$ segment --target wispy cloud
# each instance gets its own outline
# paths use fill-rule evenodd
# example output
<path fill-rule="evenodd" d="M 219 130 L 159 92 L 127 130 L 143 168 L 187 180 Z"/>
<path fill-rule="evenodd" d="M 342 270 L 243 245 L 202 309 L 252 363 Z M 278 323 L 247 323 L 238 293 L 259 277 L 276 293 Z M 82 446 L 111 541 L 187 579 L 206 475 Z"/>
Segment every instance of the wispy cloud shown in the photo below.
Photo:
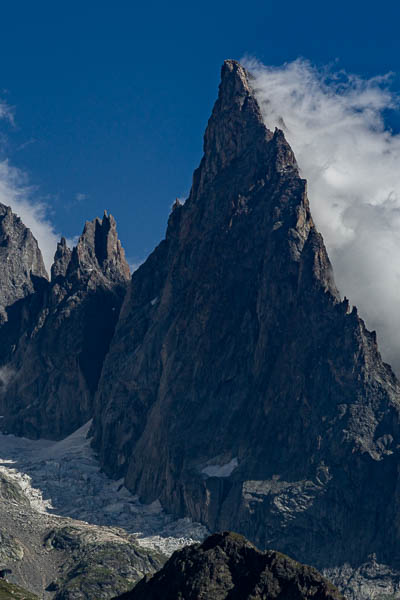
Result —
<path fill-rule="evenodd" d="M 13 125 L 14 125 L 14 113 L 15 115 L 14 107 L 12 107 L 4 101 L 0 100 L 0 119 L 6 120 L 7 121 Z"/>
<path fill-rule="evenodd" d="M 83 192 L 77 192 L 75 195 L 75 199 L 76 203 L 79 203 L 89 198 L 89 195 Z"/>
<path fill-rule="evenodd" d="M 54 230 L 54 228 L 47 215 L 48 209 L 47 205 L 43 201 L 36 199 L 36 190 L 29 184 L 27 176 L 19 169 L 11 165 L 7 157 L 0 161 L 0 202 L 5 205 L 10 206 L 14 212 L 18 215 L 26 226 L 30 228 L 37 241 L 42 252 L 46 268 L 49 270 L 52 263 L 57 241 L 59 237 Z M 5 120 L 12 124 L 14 123 L 14 110 L 4 102 L 0 101 L 0 119 Z"/>
<path fill-rule="evenodd" d="M 338 287 L 359 308 L 369 327 L 377 330 L 382 355 L 400 371 L 400 137 L 385 128 L 383 116 L 385 110 L 399 108 L 398 98 L 389 90 L 390 76 L 376 77 L 368 80 L 343 72 L 334 72 L 330 69 L 317 69 L 305 60 L 298 60 L 278 68 L 266 67 L 256 61 L 247 59 L 243 62 L 255 77 L 253 84 L 260 102 L 265 122 L 269 128 L 280 127 L 284 132 L 295 153 L 302 174 L 308 181 L 309 196 L 313 217 L 324 237 L 333 266 Z"/>

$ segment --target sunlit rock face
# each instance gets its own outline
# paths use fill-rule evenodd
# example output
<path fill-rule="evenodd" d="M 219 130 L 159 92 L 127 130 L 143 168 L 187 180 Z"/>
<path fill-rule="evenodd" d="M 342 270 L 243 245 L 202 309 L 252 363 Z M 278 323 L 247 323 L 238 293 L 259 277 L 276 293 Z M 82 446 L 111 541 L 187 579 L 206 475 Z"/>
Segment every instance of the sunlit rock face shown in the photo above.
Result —
<path fill-rule="evenodd" d="M 8 310 L 9 320 L 0 330 L 1 383 L 0 402 L 3 418 L 1 424 L 3 430 L 31 437 L 62 438 L 75 430 L 92 417 L 93 401 L 104 358 L 109 346 L 130 275 L 124 252 L 118 239 L 115 220 L 106 214 L 102 218 L 87 223 L 76 247 L 70 250 L 63 238 L 58 245 L 51 271 L 51 281 L 43 280 L 40 289 L 12 305 Z"/>
<path fill-rule="evenodd" d="M 48 280 L 41 252 L 36 241 L 31 232 L 12 211 L 10 207 L 0 204 L 0 279 L 1 283 L 0 290 L 0 324 L 8 319 L 7 308 L 11 306 L 17 301 L 33 293 L 42 282 Z"/>
<path fill-rule="evenodd" d="M 205 523 L 210 530 L 233 529 L 243 533 L 261 548 L 275 548 L 316 567 L 360 564 L 374 551 L 381 562 L 395 564 L 400 550 L 398 521 L 399 385 L 389 366 L 382 363 L 374 334 L 367 331 L 356 310 L 349 311 L 347 300 L 341 302 L 321 235 L 317 232 L 310 213 L 305 181 L 300 178 L 295 158 L 281 130 L 269 131 L 263 121 L 247 72 L 233 60 L 223 65 L 220 89 L 204 138 L 204 157 L 194 174 L 191 194 L 183 206 L 176 202 L 169 220 L 166 237 L 133 276 L 103 368 L 96 398 L 94 423 L 95 447 L 108 474 L 125 477 L 126 485 L 146 503 L 159 499 L 167 510 Z"/>

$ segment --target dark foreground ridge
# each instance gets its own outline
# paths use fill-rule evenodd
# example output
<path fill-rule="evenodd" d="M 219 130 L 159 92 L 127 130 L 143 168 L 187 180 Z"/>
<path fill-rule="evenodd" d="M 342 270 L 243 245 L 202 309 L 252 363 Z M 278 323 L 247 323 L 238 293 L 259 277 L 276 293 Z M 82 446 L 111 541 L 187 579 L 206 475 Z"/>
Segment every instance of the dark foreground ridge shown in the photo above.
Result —
<path fill-rule="evenodd" d="M 211 536 L 200 545 L 190 546 L 174 553 L 162 569 L 151 577 L 147 577 L 138 583 L 132 591 L 118 597 L 118 600 L 198 600 L 202 598 L 217 600 L 344 600 L 343 596 L 313 568 L 301 564 L 280 553 L 272 551 L 260 552 L 242 536 L 226 532 Z"/>

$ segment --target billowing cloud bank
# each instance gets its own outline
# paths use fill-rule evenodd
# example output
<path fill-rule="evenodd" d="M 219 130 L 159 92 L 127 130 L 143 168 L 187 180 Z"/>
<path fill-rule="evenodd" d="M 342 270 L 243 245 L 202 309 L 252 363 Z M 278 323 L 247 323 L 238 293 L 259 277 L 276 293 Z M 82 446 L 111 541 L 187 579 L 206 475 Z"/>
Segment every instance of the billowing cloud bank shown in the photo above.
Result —
<path fill-rule="evenodd" d="M 42 252 L 45 264 L 48 272 L 53 261 L 54 254 L 59 237 L 55 232 L 53 227 L 46 215 L 47 209 L 45 204 L 35 199 L 32 188 L 28 185 L 26 176 L 18 169 L 10 165 L 8 159 L 0 160 L 0 203 L 11 207 L 13 211 L 18 215 L 26 226 L 30 228 L 37 241 Z M 0 102 L 0 119 L 6 120 L 13 123 L 13 114 L 11 109 L 4 103 Z"/>
<path fill-rule="evenodd" d="M 369 328 L 376 329 L 382 355 L 399 373 L 400 369 L 400 135 L 396 135 L 384 127 L 383 114 L 386 109 L 397 109 L 398 101 L 388 88 L 388 76 L 364 80 L 355 76 L 313 68 L 307 61 L 298 60 L 278 68 L 270 68 L 251 60 L 245 60 L 245 65 L 255 77 L 252 83 L 262 108 L 264 119 L 269 128 L 280 127 L 294 150 L 303 177 L 307 179 L 312 213 L 317 226 L 323 235 L 334 269 L 336 282 L 342 294 L 358 307 Z"/>

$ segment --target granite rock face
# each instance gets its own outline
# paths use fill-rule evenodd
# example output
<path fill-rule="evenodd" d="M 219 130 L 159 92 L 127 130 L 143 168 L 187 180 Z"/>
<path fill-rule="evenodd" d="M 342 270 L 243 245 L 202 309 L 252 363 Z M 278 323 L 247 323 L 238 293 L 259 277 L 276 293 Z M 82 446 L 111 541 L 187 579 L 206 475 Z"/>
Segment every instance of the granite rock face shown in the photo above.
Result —
<path fill-rule="evenodd" d="M 236 529 L 262 548 L 274 548 L 319 568 L 362 564 L 373 551 L 380 562 L 397 566 L 400 561 L 399 478 L 399 423 L 400 387 L 390 367 L 381 361 L 374 332 L 369 332 L 355 310 L 339 297 L 324 244 L 311 218 L 305 181 L 300 176 L 293 153 L 281 130 L 269 131 L 263 122 L 249 74 L 236 61 L 225 61 L 219 93 L 205 135 L 203 160 L 194 174 L 191 193 L 184 205 L 174 204 L 165 239 L 134 274 L 102 372 L 97 395 L 93 430 L 95 447 L 108 474 L 124 478 L 127 486 L 146 503 L 159 499 L 166 510 L 205 523 L 211 530 Z"/>
<path fill-rule="evenodd" d="M 12 211 L 10 207 L 0 204 L 0 279 L 1 283 L 0 290 L 0 323 L 7 321 L 7 308 L 19 300 L 33 293 L 42 281 L 48 279 L 42 256 L 37 243 L 31 232 Z"/>
<path fill-rule="evenodd" d="M 243 537 L 232 533 L 222 533 L 211 536 L 200 545 L 190 546 L 174 553 L 161 570 L 151 577 L 141 580 L 132 591 L 117 597 L 121 600 L 195 600 L 202 598 L 209 598 L 215 600 L 301 600 L 305 599 L 324 600 L 344 600 L 343 596 L 313 568 L 302 565 L 282 554 L 272 551 L 260 552 Z"/>
<path fill-rule="evenodd" d="M 92 417 L 93 401 L 104 358 L 109 346 L 130 275 L 124 252 L 118 239 L 114 217 L 105 214 L 103 218 L 86 223 L 84 230 L 72 252 L 63 238 L 58 245 L 51 271 L 51 280 L 33 294 L 13 304 L 8 311 L 9 319 L 0 329 L 0 373 L 3 384 L 0 389 L 0 406 L 4 417 L 1 422 L 2 430 L 30 437 L 62 438 L 75 430 Z"/>

